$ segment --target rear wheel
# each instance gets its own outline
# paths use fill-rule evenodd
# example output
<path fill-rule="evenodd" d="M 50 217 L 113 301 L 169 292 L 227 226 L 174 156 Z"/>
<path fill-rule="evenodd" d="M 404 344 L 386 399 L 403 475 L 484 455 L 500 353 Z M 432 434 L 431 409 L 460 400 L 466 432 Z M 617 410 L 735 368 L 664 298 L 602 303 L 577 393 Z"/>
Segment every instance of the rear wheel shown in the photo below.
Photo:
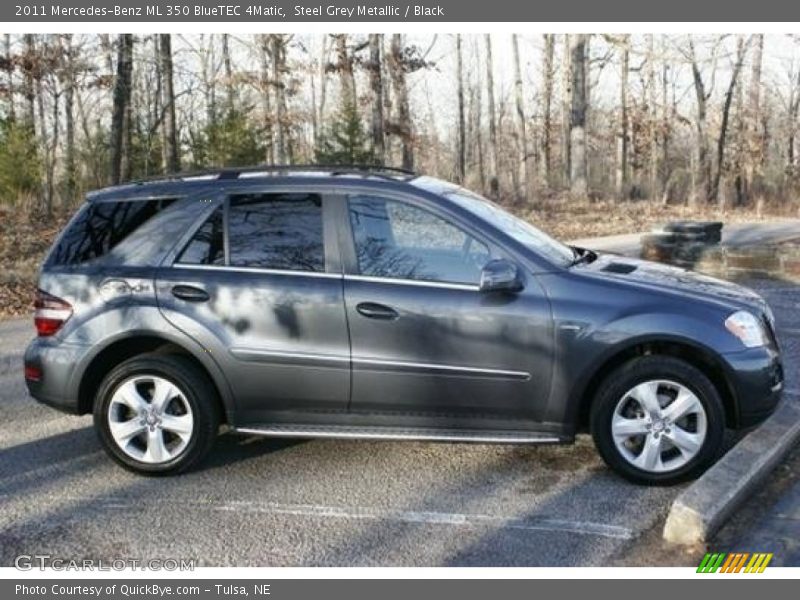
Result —
<path fill-rule="evenodd" d="M 133 471 L 149 474 L 166 474 L 184 471 L 204 457 L 212 447 L 219 425 L 218 405 L 211 383 L 205 373 L 184 357 L 173 355 L 147 355 L 128 360 L 112 370 L 102 383 L 95 402 L 94 415 L 95 426 L 106 451 L 121 465 Z"/>
<path fill-rule="evenodd" d="M 722 447 L 725 420 L 723 406 L 716 388 L 704 373 L 689 363 L 673 357 L 652 355 L 633 359 L 609 375 L 598 389 L 591 411 L 591 432 L 599 452 L 608 465 L 625 477 L 639 483 L 668 485 L 696 477 L 715 461 Z"/>

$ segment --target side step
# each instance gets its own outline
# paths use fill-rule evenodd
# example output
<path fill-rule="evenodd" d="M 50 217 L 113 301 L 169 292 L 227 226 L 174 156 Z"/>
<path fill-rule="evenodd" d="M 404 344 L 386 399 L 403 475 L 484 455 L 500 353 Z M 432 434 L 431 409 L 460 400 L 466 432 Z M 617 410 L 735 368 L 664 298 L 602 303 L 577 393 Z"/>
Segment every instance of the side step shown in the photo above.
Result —
<path fill-rule="evenodd" d="M 524 431 L 489 431 L 458 429 L 365 426 L 270 424 L 233 428 L 234 433 L 271 437 L 314 438 L 378 440 L 404 440 L 487 443 L 534 444 L 555 444 L 567 441 L 554 435 Z"/>

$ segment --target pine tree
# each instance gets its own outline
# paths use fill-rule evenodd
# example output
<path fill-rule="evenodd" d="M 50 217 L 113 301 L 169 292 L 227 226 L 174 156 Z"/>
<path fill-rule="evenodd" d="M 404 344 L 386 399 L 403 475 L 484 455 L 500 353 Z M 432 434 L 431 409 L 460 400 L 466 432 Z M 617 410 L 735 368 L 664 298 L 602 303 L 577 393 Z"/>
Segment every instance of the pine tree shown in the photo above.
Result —
<path fill-rule="evenodd" d="M 318 163 L 335 165 L 376 164 L 375 156 L 371 147 L 370 138 L 362 125 L 361 118 L 355 105 L 347 102 L 340 110 L 330 125 L 321 135 L 316 153 L 316 159 Z"/>

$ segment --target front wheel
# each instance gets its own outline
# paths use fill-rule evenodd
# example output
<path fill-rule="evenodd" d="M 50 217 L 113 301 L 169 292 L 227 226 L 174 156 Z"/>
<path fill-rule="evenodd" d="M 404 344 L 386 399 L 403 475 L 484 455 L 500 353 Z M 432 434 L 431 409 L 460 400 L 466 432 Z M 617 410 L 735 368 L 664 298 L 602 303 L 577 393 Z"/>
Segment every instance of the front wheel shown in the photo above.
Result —
<path fill-rule="evenodd" d="M 623 476 L 638 483 L 668 485 L 697 477 L 715 461 L 722 448 L 725 418 L 721 399 L 714 385 L 704 373 L 685 361 L 669 356 L 650 355 L 633 359 L 610 374 L 599 387 L 591 408 L 590 427 L 597 449 L 606 463 Z"/>
<path fill-rule="evenodd" d="M 127 469 L 146 474 L 169 474 L 183 471 L 195 464 L 207 454 L 214 442 L 219 425 L 217 404 L 213 386 L 204 372 L 182 356 L 164 354 L 137 357 L 124 362 L 111 371 L 100 386 L 94 408 L 94 420 L 100 439 L 109 455 Z"/>

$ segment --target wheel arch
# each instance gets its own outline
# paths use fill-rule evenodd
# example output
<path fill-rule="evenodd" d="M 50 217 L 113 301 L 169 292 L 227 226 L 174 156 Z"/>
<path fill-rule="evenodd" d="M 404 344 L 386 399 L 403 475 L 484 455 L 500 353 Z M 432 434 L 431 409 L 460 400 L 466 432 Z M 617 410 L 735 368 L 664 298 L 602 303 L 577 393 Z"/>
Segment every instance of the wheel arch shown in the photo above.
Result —
<path fill-rule="evenodd" d="M 612 349 L 606 353 L 587 370 L 587 374 L 580 378 L 570 394 L 572 411 L 568 422 L 574 423 L 577 431 L 587 431 L 588 427 L 590 408 L 598 386 L 614 370 L 626 362 L 639 356 L 656 355 L 671 356 L 685 361 L 699 369 L 708 376 L 720 395 L 725 413 L 726 426 L 735 427 L 739 421 L 738 403 L 722 359 L 711 349 L 693 340 L 674 336 L 665 337 L 661 336 L 638 339 Z"/>
<path fill-rule="evenodd" d="M 95 350 L 92 355 L 84 359 L 82 367 L 76 370 L 76 378 L 78 405 L 78 414 L 87 414 L 92 412 L 96 391 L 105 377 L 114 367 L 128 359 L 145 354 L 177 354 L 185 357 L 206 373 L 214 386 L 220 403 L 220 411 L 222 422 L 229 423 L 234 415 L 234 403 L 232 393 L 222 372 L 210 356 L 202 356 L 190 349 L 190 344 L 171 335 L 147 330 L 129 332 L 109 339 Z"/>

